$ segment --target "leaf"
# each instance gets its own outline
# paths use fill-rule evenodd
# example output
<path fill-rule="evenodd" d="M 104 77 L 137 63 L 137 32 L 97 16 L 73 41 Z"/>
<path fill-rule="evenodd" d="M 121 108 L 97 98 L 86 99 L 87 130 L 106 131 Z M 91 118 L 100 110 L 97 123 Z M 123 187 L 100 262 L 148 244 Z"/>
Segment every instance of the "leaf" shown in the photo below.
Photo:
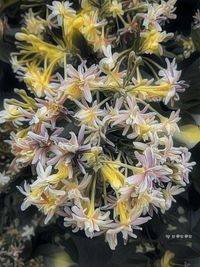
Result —
<path fill-rule="evenodd" d="M 175 133 L 174 138 L 179 142 L 186 145 L 189 149 L 193 148 L 199 141 L 200 143 L 200 126 L 192 124 L 188 124 L 180 127 L 180 132 Z"/>

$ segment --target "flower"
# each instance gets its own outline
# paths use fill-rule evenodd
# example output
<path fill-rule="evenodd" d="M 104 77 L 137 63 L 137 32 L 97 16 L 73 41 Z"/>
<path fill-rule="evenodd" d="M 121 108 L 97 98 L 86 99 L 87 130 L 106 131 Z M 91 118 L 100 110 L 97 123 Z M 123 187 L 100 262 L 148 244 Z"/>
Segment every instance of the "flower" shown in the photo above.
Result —
<path fill-rule="evenodd" d="M 161 122 L 164 129 L 164 131 L 166 131 L 169 135 L 173 136 L 175 132 L 179 132 L 180 131 L 178 126 L 177 123 L 180 119 L 179 114 L 180 114 L 180 110 L 175 111 L 177 112 L 173 111 L 172 111 L 169 118 L 161 118 Z"/>
<path fill-rule="evenodd" d="M 41 18 L 35 14 L 33 13 L 32 9 L 28 9 L 30 10 L 24 15 L 24 19 L 25 27 L 22 28 L 26 33 L 33 34 L 37 36 L 41 36 L 42 32 L 45 30 L 45 26 L 47 25 L 46 21 Z"/>
<path fill-rule="evenodd" d="M 174 265 L 171 265 L 171 261 L 175 256 L 175 254 L 174 253 L 170 251 L 166 251 L 163 257 L 161 258 L 160 263 L 160 267 L 171 267 Z"/>
<path fill-rule="evenodd" d="M 45 96 L 47 94 L 53 94 L 50 83 L 53 70 L 55 63 L 53 60 L 45 70 L 42 68 L 37 66 L 34 62 L 28 65 L 27 68 L 24 68 L 24 71 L 17 71 L 17 74 L 21 76 L 26 84 L 29 90 L 35 94 L 36 96 L 41 97 Z"/>
<path fill-rule="evenodd" d="M 99 72 L 97 66 L 93 65 L 88 68 L 87 69 L 86 62 L 82 62 L 78 67 L 78 70 L 75 69 L 72 65 L 68 65 L 67 67 L 68 83 L 67 87 L 71 89 L 72 90 L 78 90 L 81 94 L 82 92 L 84 97 L 90 104 L 92 101 L 92 96 L 91 92 L 92 86 L 96 84 L 96 80 L 97 82 L 99 77 Z"/>
<path fill-rule="evenodd" d="M 136 171 L 137 173 L 130 177 L 126 178 L 126 180 L 129 184 L 138 186 L 139 188 L 139 192 L 144 192 L 145 190 L 149 188 L 149 189 L 153 188 L 153 184 L 156 182 L 169 182 L 170 180 L 169 175 L 172 174 L 172 170 L 168 168 L 169 167 L 163 165 L 159 165 L 159 163 L 156 158 L 151 148 L 146 148 L 143 155 L 135 151 L 135 155 L 139 162 L 138 166 L 142 166 L 140 167 Z"/>
<path fill-rule="evenodd" d="M 60 205 L 62 205 L 66 197 L 65 195 L 66 195 L 65 191 L 61 190 L 54 189 L 54 188 L 49 186 L 38 184 L 40 185 L 36 184 L 31 186 L 25 182 L 24 185 L 24 190 L 22 187 L 18 186 L 19 191 L 26 196 L 21 206 L 21 209 L 24 210 L 28 208 L 29 206 L 34 205 L 46 215 L 45 221 L 45 225 L 51 219 Z"/>
<path fill-rule="evenodd" d="M 160 22 L 165 19 L 162 15 L 162 11 L 160 7 L 160 5 L 156 4 L 149 4 L 148 2 L 147 7 L 147 13 L 139 13 L 138 16 L 140 16 L 144 18 L 143 22 L 143 26 L 147 29 L 155 28 L 156 29 L 159 31 L 162 31 L 162 29 L 160 25 Z"/>
<path fill-rule="evenodd" d="M 47 168 L 44 168 L 41 163 L 42 162 L 38 162 L 36 169 L 37 175 L 37 180 L 32 183 L 31 186 L 32 188 L 42 186 L 40 187 L 48 185 L 48 181 L 47 180 L 52 172 L 52 166 L 48 166 Z"/>
<path fill-rule="evenodd" d="M 104 70 L 112 70 L 115 66 L 116 65 L 118 56 L 119 56 L 118 53 L 116 53 L 112 54 L 112 52 L 111 45 L 106 46 L 108 47 L 103 47 L 103 52 L 105 56 L 105 58 L 101 59 L 100 63 L 99 61 L 99 66 Z"/>
<path fill-rule="evenodd" d="M 151 28 L 153 29 L 141 33 L 141 38 L 140 49 L 142 53 L 151 54 L 158 54 L 162 55 L 163 53 L 163 51 L 161 43 L 165 41 L 173 36 L 171 33 L 166 33 L 166 31 L 161 32 L 154 28 Z"/>
<path fill-rule="evenodd" d="M 134 211 L 127 214 L 126 213 L 126 212 L 122 203 L 118 203 L 118 208 L 120 216 L 120 222 L 112 223 L 111 225 L 111 229 L 107 230 L 106 233 L 106 241 L 108 242 L 111 249 L 114 250 L 117 244 L 117 234 L 121 232 L 125 243 L 126 241 L 127 243 L 129 235 L 130 237 L 136 238 L 137 236 L 133 232 L 134 229 L 140 230 L 142 229 L 138 226 L 145 223 L 152 218 L 150 217 L 140 217 L 137 215 L 139 214 Z"/>
<path fill-rule="evenodd" d="M 31 240 L 31 237 L 34 236 L 35 236 L 35 232 L 33 226 L 26 225 L 22 228 L 23 230 L 23 231 L 21 235 L 22 237 L 28 240 Z"/>
<path fill-rule="evenodd" d="M 177 17 L 174 13 L 176 0 L 144 1 L 135 0 L 129 1 L 109 0 L 101 4 L 97 1 L 52 1 L 45 12 L 40 12 L 40 17 L 31 10 L 23 17 L 24 23 L 21 31 L 16 34 L 17 48 L 11 60 L 16 77 L 25 84 L 30 96 L 23 90 L 14 90 L 22 100 L 12 98 L 4 100 L 4 109 L 0 113 L 0 123 L 6 123 L 2 128 L 2 132 L 10 130 L 10 140 L 8 140 L 14 158 L 11 164 L 11 171 L 30 165 L 33 174 L 29 178 L 29 182 L 25 181 L 23 186 L 18 186 L 19 191 L 25 196 L 21 207 L 22 211 L 33 205 L 45 215 L 45 224 L 57 216 L 62 216 L 66 227 L 71 227 L 75 233 L 82 229 L 89 238 L 104 234 L 112 250 L 116 248 L 118 235 L 122 235 L 125 244 L 129 237 L 137 238 L 135 230 L 143 230 L 140 226 L 148 221 L 159 210 L 163 213 L 170 208 L 175 199 L 175 195 L 181 194 L 189 180 L 189 176 L 194 164 L 190 159 L 191 154 L 186 147 L 175 146 L 172 137 L 176 136 L 178 131 L 179 111 L 168 110 L 169 115 L 163 115 L 159 108 L 159 102 L 163 101 L 166 105 L 179 99 L 179 92 L 184 91 L 187 86 L 185 82 L 180 80 L 181 73 L 175 61 L 166 60 L 166 68 L 160 66 L 155 55 L 163 55 L 163 43 L 174 35 L 163 31 L 166 22 Z M 22 237 L 29 240 L 34 234 L 34 229 L 27 225 L 23 229 Z M 163 267 L 169 266 L 172 255 L 168 252 L 159 263 Z M 7 175 L 10 171 L 1 174 L 3 185 L 11 179 Z M 144 243 L 142 248 L 144 252 L 153 249 Z M 190 51 L 190 41 L 187 48 L 181 43 L 183 49 Z M 178 220 L 184 222 L 183 216 Z M 144 54 L 155 54 L 150 56 Z"/>
<path fill-rule="evenodd" d="M 58 26 L 62 26 L 63 19 L 70 18 L 70 17 L 74 17 L 76 15 L 76 11 L 75 10 L 71 8 L 72 4 L 73 3 L 69 3 L 69 1 L 62 2 L 58 1 L 53 1 L 52 3 L 52 7 L 51 5 L 47 5 L 47 7 L 53 12 L 48 16 L 48 20 L 50 20 L 55 17 L 57 18 Z"/>
<path fill-rule="evenodd" d="M 161 1 L 160 8 L 161 6 L 163 16 L 164 16 L 168 19 L 176 19 L 177 15 L 173 13 L 176 11 L 176 6 L 175 6 L 177 2 L 177 0 L 170 0 L 166 1 L 162 0 Z"/>
<path fill-rule="evenodd" d="M 119 165 L 113 161 L 108 161 L 107 163 L 103 164 L 100 170 L 101 170 L 101 174 L 105 180 L 107 182 L 116 190 L 118 190 L 124 184 L 125 176 L 120 172 L 119 168 L 120 164 Z"/>
<path fill-rule="evenodd" d="M 111 221 L 109 218 L 110 212 L 103 212 L 98 209 L 91 211 L 92 210 L 86 211 L 88 210 L 81 207 L 74 206 L 70 209 L 72 210 L 72 215 L 71 213 L 72 218 L 69 217 L 65 217 L 64 222 L 65 220 L 64 224 L 66 227 L 71 226 L 74 228 L 73 232 L 77 232 L 79 230 L 84 230 L 87 237 L 93 238 L 95 232 L 99 232 L 106 229 Z"/>
<path fill-rule="evenodd" d="M 110 10 L 108 10 L 112 13 L 113 17 L 122 16 L 124 13 L 122 6 L 122 4 L 116 0 L 113 0 L 111 3 Z"/>
<path fill-rule="evenodd" d="M 22 49 L 19 53 L 27 62 L 32 60 L 33 58 L 36 59 L 41 60 L 41 56 L 44 60 L 50 60 L 51 62 L 54 61 L 56 65 L 56 63 L 61 60 L 65 57 L 66 53 L 65 49 L 59 46 L 54 45 L 41 40 L 41 38 L 32 34 L 22 33 L 17 33 L 15 36 L 17 40 L 21 42 L 25 42 L 27 44 L 22 45 L 20 44 L 18 45 L 19 49 L 21 47 Z"/>
<path fill-rule="evenodd" d="M 102 118 L 107 114 L 106 111 L 107 110 L 100 109 L 100 105 L 101 107 L 102 103 L 97 104 L 97 100 L 96 102 L 95 100 L 90 108 L 86 102 L 83 105 L 81 102 L 75 101 L 75 102 L 78 106 L 81 109 L 75 113 L 75 118 L 79 121 L 81 125 L 84 125 L 90 127 L 94 127 L 98 128 L 100 126 L 98 125 L 103 125 Z"/>
<path fill-rule="evenodd" d="M 115 126 L 119 126 L 123 128 L 122 136 L 123 135 L 127 135 L 127 137 L 133 139 L 139 136 L 140 136 L 145 140 L 153 136 L 153 134 L 156 130 L 157 126 L 157 122 L 155 121 L 155 117 L 156 113 L 152 112 L 147 113 L 148 106 L 144 107 L 142 111 L 140 109 L 135 98 L 136 97 L 128 96 L 126 99 L 125 105 L 125 109 L 121 109 L 116 112 L 116 114 L 108 115 L 107 120 L 109 117 L 109 121 L 113 124 L 110 125 Z M 118 105 L 118 109 L 119 107 L 121 108 L 122 107 Z M 121 101 L 119 105 L 122 105 Z M 129 134 L 126 133 L 130 132 Z M 130 131 L 131 128 L 131 132 Z"/>
<path fill-rule="evenodd" d="M 143 26 L 147 29 L 155 28 L 156 29 L 159 31 L 162 31 L 161 23 L 162 24 L 165 20 L 170 19 L 174 19 L 176 18 L 176 14 L 174 14 L 174 13 L 176 9 L 175 5 L 177 0 L 171 0 L 165 1 L 161 0 L 161 2 L 160 4 L 156 3 L 151 4 L 147 3 L 147 13 L 139 13 L 138 16 L 140 16 L 145 19 L 143 21 Z"/>
<path fill-rule="evenodd" d="M 162 77 L 158 82 L 160 85 L 164 85 L 165 84 L 169 86 L 169 89 L 167 93 L 166 91 L 166 95 L 164 98 L 165 105 L 166 104 L 171 100 L 173 104 L 173 102 L 179 100 L 179 96 L 178 93 L 182 92 L 186 91 L 184 90 L 189 86 L 183 80 L 179 81 L 181 75 L 181 71 L 178 71 L 177 69 L 177 65 L 175 59 L 170 63 L 171 62 L 167 59 L 166 58 L 167 68 L 168 69 L 164 69 L 160 70 L 158 74 Z"/>
<path fill-rule="evenodd" d="M 7 175 L 6 174 L 5 170 L 4 172 L 0 173 L 0 185 L 3 186 L 7 184 L 8 184 L 9 180 L 10 182 L 10 177 Z"/>
<path fill-rule="evenodd" d="M 172 204 L 172 202 L 176 202 L 176 201 L 173 196 L 178 195 L 185 191 L 185 189 L 178 185 L 176 186 L 172 186 L 172 183 L 169 183 L 166 188 L 162 190 L 165 200 L 166 210 L 169 210 Z"/>
<path fill-rule="evenodd" d="M 193 26 L 197 29 L 200 28 L 200 11 L 199 8 L 195 14 L 195 16 L 193 16 L 194 20 L 194 25 L 196 26 Z"/>
<path fill-rule="evenodd" d="M 91 11 L 88 13 L 83 13 L 82 18 L 82 24 L 80 28 L 81 33 L 83 34 L 86 39 L 94 45 L 99 39 L 101 31 L 98 29 L 105 26 L 107 22 L 105 20 L 99 21 L 98 11 L 97 10 L 95 11 Z"/>
<path fill-rule="evenodd" d="M 70 132 L 71 138 L 67 139 L 55 136 L 53 140 L 57 146 L 57 147 L 54 151 L 54 156 L 46 163 L 49 165 L 55 165 L 56 163 L 61 164 L 59 163 L 64 162 L 68 168 L 69 176 L 69 178 L 72 178 L 73 174 L 73 168 L 72 163 L 73 165 L 74 160 L 79 167 L 82 172 L 85 173 L 85 170 L 80 158 L 76 158 L 77 155 L 89 151 L 91 147 L 88 143 L 88 145 L 81 145 L 81 143 L 84 137 L 84 132 L 85 128 L 81 126 L 80 132 L 79 130 L 78 139 L 74 132 Z"/>

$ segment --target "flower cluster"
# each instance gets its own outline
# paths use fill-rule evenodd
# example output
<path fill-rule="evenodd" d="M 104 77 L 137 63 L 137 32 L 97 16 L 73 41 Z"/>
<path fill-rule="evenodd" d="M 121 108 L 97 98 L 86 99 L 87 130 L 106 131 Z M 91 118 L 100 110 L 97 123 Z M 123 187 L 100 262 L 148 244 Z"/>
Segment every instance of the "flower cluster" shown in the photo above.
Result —
<path fill-rule="evenodd" d="M 24 18 L 24 24 L 21 31 L 16 34 L 18 52 L 12 54 L 12 65 L 17 77 L 26 84 L 28 91 L 16 89 L 18 99 L 5 99 L 4 110 L 0 112 L 0 123 L 12 124 L 9 144 L 15 157 L 12 163 L 21 168 L 31 164 L 34 178 L 31 183 L 25 181 L 23 186 L 18 187 L 25 197 L 22 210 L 34 205 L 46 215 L 45 224 L 56 215 L 64 217 L 64 226 L 72 227 L 74 232 L 84 230 L 87 237 L 92 238 L 103 233 L 112 250 L 117 246 L 117 234 L 121 233 L 126 243 L 129 236 L 136 238 L 135 230 L 142 230 L 140 226 L 148 221 L 159 210 L 163 213 L 171 207 L 174 197 L 184 191 L 184 187 L 189 181 L 188 176 L 194 163 L 190 161 L 190 153 L 186 147 L 174 147 L 172 136 L 178 131 L 179 111 L 172 111 L 170 115 L 159 112 L 158 103 L 162 101 L 165 105 L 179 100 L 179 94 L 187 88 L 185 81 L 180 80 L 181 71 L 177 69 L 176 61 L 167 59 L 160 65 L 155 58 L 160 59 L 164 52 L 164 42 L 174 35 L 163 30 L 167 20 L 176 18 L 174 13 L 176 0 L 160 1 L 121 1 L 114 0 L 98 2 L 82 0 L 79 6 L 69 1 L 53 1 L 51 5 L 46 5 L 46 19 L 30 10 Z M 92 50 L 92 54 L 83 58 L 82 52 L 84 48 L 76 45 L 82 41 Z"/>

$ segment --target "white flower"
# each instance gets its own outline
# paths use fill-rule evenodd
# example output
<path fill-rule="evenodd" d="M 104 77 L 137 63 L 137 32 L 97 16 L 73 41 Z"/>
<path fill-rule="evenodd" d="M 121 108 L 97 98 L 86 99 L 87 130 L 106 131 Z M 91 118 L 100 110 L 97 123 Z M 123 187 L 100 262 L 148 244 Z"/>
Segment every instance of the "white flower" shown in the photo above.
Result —
<path fill-rule="evenodd" d="M 3 186 L 7 184 L 10 180 L 10 178 L 7 174 L 6 176 L 5 170 L 3 173 L 0 173 L 0 185 Z"/>
<path fill-rule="evenodd" d="M 49 166 L 45 169 L 42 165 L 40 161 L 37 165 L 36 170 L 38 177 L 37 175 L 37 180 L 33 183 L 32 183 L 31 187 L 39 186 L 43 186 L 48 185 L 48 179 L 51 174 L 52 170 L 52 166 Z"/>
<path fill-rule="evenodd" d="M 90 104 L 92 101 L 91 86 L 96 85 L 99 79 L 99 71 L 96 65 L 93 65 L 88 68 L 87 69 L 86 62 L 84 61 L 78 66 L 78 70 L 75 69 L 72 65 L 68 65 L 67 67 L 67 71 L 68 81 L 67 86 L 75 91 L 76 90 L 80 90 L 83 94 L 84 97 Z"/>
<path fill-rule="evenodd" d="M 99 66 L 104 70 L 112 70 L 115 66 L 117 62 L 118 54 L 119 53 L 116 53 L 112 54 L 112 52 L 111 45 L 106 46 L 108 47 L 103 47 L 103 51 L 105 56 L 105 58 L 101 59 L 100 63 L 99 61 Z"/>
<path fill-rule="evenodd" d="M 172 183 L 168 183 L 167 188 L 162 191 L 165 199 L 165 202 L 166 210 L 169 210 L 172 204 L 172 202 L 176 202 L 175 198 L 173 197 L 176 195 L 180 194 L 185 191 L 185 189 L 178 185 L 176 186 L 172 186 Z"/>
<path fill-rule="evenodd" d="M 195 16 L 193 16 L 194 20 L 194 24 L 195 26 L 193 27 L 197 28 L 195 29 L 200 28 L 200 11 L 199 8 L 195 14 Z"/>
<path fill-rule="evenodd" d="M 57 17 L 58 25 L 58 26 L 62 26 L 63 18 L 75 17 L 74 16 L 76 15 L 76 11 L 75 10 L 71 8 L 72 3 L 69 3 L 69 1 L 61 2 L 57 1 L 53 1 L 52 4 L 52 6 L 48 5 L 47 6 L 52 12 L 48 17 L 49 21 L 50 20 L 55 17 Z"/>
<path fill-rule="evenodd" d="M 162 31 L 162 28 L 160 24 L 168 19 L 175 19 L 176 17 L 177 16 L 173 13 L 176 9 L 175 5 L 176 1 L 177 0 L 171 0 L 167 1 L 167 2 L 162 0 L 160 4 L 155 3 L 153 4 L 147 4 L 147 13 L 139 13 L 138 15 L 144 18 L 143 25 L 146 29 L 150 29 L 151 27 L 155 27 L 158 31 Z"/>
<path fill-rule="evenodd" d="M 35 236 L 34 227 L 32 226 L 27 225 L 22 228 L 23 230 L 23 231 L 21 235 L 22 237 L 28 240 L 31 240 L 31 237 L 34 236 Z"/>
<path fill-rule="evenodd" d="M 75 102 L 80 108 L 80 110 L 79 111 L 75 113 L 75 118 L 79 120 L 81 126 L 83 124 L 89 127 L 93 128 L 93 127 L 97 128 L 101 125 L 102 127 L 103 123 L 103 118 L 106 114 L 106 112 L 104 109 L 100 109 L 101 103 L 98 104 L 97 101 L 94 101 L 91 107 L 85 102 L 83 105 L 81 102 L 75 101 Z"/>
<path fill-rule="evenodd" d="M 165 182 L 169 182 L 170 180 L 169 175 L 172 174 L 172 170 L 165 165 L 161 165 L 157 159 L 152 148 L 148 147 L 144 152 L 143 154 L 139 154 L 136 150 L 135 155 L 138 160 L 138 166 L 141 166 L 141 169 L 135 174 L 125 179 L 129 183 L 127 184 L 138 186 L 139 190 L 139 192 L 144 192 L 147 188 L 152 189 L 155 182 L 156 183 Z"/>
<path fill-rule="evenodd" d="M 148 139 L 149 136 L 150 138 L 155 131 L 156 124 L 155 117 L 155 113 L 153 112 L 146 113 L 148 106 L 144 107 L 144 109 L 140 110 L 139 106 L 138 106 L 135 98 L 130 96 L 126 97 L 125 108 L 118 111 L 116 109 L 116 116 L 113 112 L 113 116 L 112 113 L 110 117 L 110 122 L 113 122 L 111 126 L 119 126 L 123 128 L 124 128 L 123 131 L 122 135 L 126 135 L 131 127 L 132 131 L 132 132 L 127 135 L 128 138 L 132 139 L 138 136 L 142 136 L 144 139 Z M 121 106 L 122 102 L 119 102 L 119 109 Z M 115 111 L 115 107 L 114 110 L 112 111 Z"/>
<path fill-rule="evenodd" d="M 161 119 L 162 125 L 164 129 L 165 132 L 167 132 L 167 134 L 173 136 L 175 132 L 179 132 L 180 131 L 178 126 L 177 123 L 181 118 L 179 117 L 180 111 L 181 110 L 176 110 L 178 111 L 172 111 L 169 118 Z"/>
<path fill-rule="evenodd" d="M 181 75 L 181 71 L 178 71 L 177 68 L 176 60 L 175 57 L 171 63 L 170 63 L 169 59 L 167 59 L 165 60 L 167 64 L 167 69 L 163 69 L 158 72 L 159 76 L 162 77 L 158 82 L 159 83 L 165 83 L 169 85 L 170 85 L 170 89 L 167 95 L 164 100 L 165 104 L 167 104 L 170 100 L 174 101 L 175 100 L 179 100 L 179 96 L 178 93 L 180 92 L 184 92 L 185 90 L 188 86 L 183 80 L 179 81 Z"/>
<path fill-rule="evenodd" d="M 48 111 L 46 106 L 44 106 L 39 109 L 37 111 L 30 122 L 29 123 L 30 125 L 39 123 L 40 121 L 44 119 L 47 114 L 47 110 Z"/>
<path fill-rule="evenodd" d="M 98 231 L 105 230 L 108 226 L 108 225 L 111 221 L 109 218 L 110 212 L 103 212 L 98 209 L 93 210 L 93 212 L 87 212 L 87 207 L 85 210 L 81 207 L 73 206 L 71 209 L 72 213 L 71 214 L 72 217 L 65 217 L 65 222 L 64 224 L 66 227 L 71 226 L 74 228 L 73 232 L 76 232 L 80 230 L 84 230 L 86 235 L 86 236 L 91 238 L 94 236 L 95 232 L 100 232 Z"/>
<path fill-rule="evenodd" d="M 119 223 L 121 222 L 114 223 L 112 224 L 110 229 L 106 232 L 106 241 L 108 242 L 111 249 L 114 250 L 117 244 L 117 234 L 121 232 L 125 243 L 128 241 L 128 237 L 130 236 L 134 238 L 138 237 L 133 232 L 134 229 L 138 230 L 142 230 L 142 228 L 138 226 L 145 223 L 151 219 L 151 217 L 139 217 L 137 212 L 133 211 L 127 219 L 126 223 Z"/>
<path fill-rule="evenodd" d="M 44 20 L 38 16 L 37 17 L 35 13 L 33 13 L 32 9 L 28 9 L 30 10 L 25 14 L 24 18 L 25 22 L 25 28 L 23 28 L 24 30 L 30 34 L 33 34 L 37 36 L 40 36 L 41 34 L 45 29 L 45 20 Z"/>
<path fill-rule="evenodd" d="M 143 22 L 143 26 L 147 29 L 150 29 L 152 27 L 156 28 L 158 31 L 162 31 L 162 29 L 160 25 L 160 22 L 165 19 L 162 15 L 162 10 L 161 10 L 159 5 L 157 4 L 147 4 L 147 13 L 139 13 L 138 15 L 144 18 Z"/>
<path fill-rule="evenodd" d="M 160 7 L 162 11 L 162 15 L 167 18 L 170 19 L 176 19 L 177 16 L 174 13 L 176 9 L 175 5 L 177 1 L 178 0 L 172 0 L 164 1 L 162 0 L 160 6 Z"/>

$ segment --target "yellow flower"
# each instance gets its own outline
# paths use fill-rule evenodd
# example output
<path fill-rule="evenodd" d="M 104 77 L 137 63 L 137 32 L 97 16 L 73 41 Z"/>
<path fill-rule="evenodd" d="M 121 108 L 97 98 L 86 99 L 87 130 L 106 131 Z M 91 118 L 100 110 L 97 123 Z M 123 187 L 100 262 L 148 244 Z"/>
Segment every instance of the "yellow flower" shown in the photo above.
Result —
<path fill-rule="evenodd" d="M 105 23 L 104 21 L 98 22 L 98 13 L 95 11 L 90 11 L 92 12 L 88 13 L 82 15 L 83 19 L 83 25 L 80 29 L 81 32 L 87 40 L 91 42 L 95 42 L 100 34 L 99 30 L 98 29 L 99 27 L 104 25 Z"/>
<path fill-rule="evenodd" d="M 127 90 L 132 94 L 138 96 L 142 99 L 146 100 L 146 99 L 150 101 L 150 100 L 154 100 L 163 99 L 168 95 L 171 89 L 171 84 L 163 81 L 160 81 L 152 85 L 152 81 L 148 81 L 148 80 L 142 78 L 141 74 L 138 67 L 137 72 L 137 79 L 135 80 L 135 84 L 136 86 L 131 89 L 130 87 L 127 87 Z"/>
<path fill-rule="evenodd" d="M 32 161 L 35 155 L 35 147 L 27 143 L 32 140 L 30 138 L 27 134 L 30 129 L 31 128 L 27 128 L 17 132 L 16 134 L 12 133 L 11 136 L 11 149 L 12 153 L 16 156 L 17 161 L 16 162 L 20 164 L 22 164 L 22 163 L 26 165 Z"/>
<path fill-rule="evenodd" d="M 77 30 L 83 25 L 84 21 L 84 20 L 81 14 L 71 18 L 65 19 L 64 18 L 64 23 L 65 33 L 68 40 L 69 42 L 72 37 L 76 29 Z"/>
<path fill-rule="evenodd" d="M 175 256 L 175 255 L 174 253 L 170 251 L 166 251 L 164 255 L 161 259 L 160 263 L 160 267 L 172 267 L 173 265 L 172 266 L 171 261 Z"/>
<path fill-rule="evenodd" d="M 15 92 L 26 102 L 22 102 L 18 100 L 14 99 L 5 99 L 4 102 L 4 111 L 3 109 L 0 113 L 0 123 L 5 123 L 3 122 L 9 121 L 13 123 L 17 128 L 19 124 L 20 126 L 24 120 L 24 114 L 21 108 L 31 111 L 35 110 L 36 108 L 36 104 L 35 100 L 29 97 L 28 96 L 24 90 L 17 90 L 16 88 Z"/>
<path fill-rule="evenodd" d="M 52 184 L 56 184 L 65 179 L 68 177 L 68 168 L 64 162 L 61 163 L 57 166 L 58 172 L 55 174 L 50 175 L 48 178 L 48 182 Z"/>
<path fill-rule="evenodd" d="M 124 12 L 122 8 L 122 4 L 117 1 L 118 0 L 113 0 L 110 7 L 110 12 L 112 13 L 113 17 L 121 16 L 125 13 Z"/>
<path fill-rule="evenodd" d="M 4 100 L 6 101 L 6 103 L 13 105 L 17 105 L 15 106 L 21 107 L 25 109 L 34 110 L 37 108 L 36 102 L 33 98 L 28 96 L 25 90 L 23 90 L 15 89 L 15 93 L 16 93 L 25 101 L 23 102 L 22 102 L 16 99 L 8 99 Z"/>
<path fill-rule="evenodd" d="M 42 68 L 38 67 L 38 65 L 34 62 L 28 65 L 27 70 L 24 75 L 24 81 L 27 85 L 32 91 L 36 96 L 41 97 L 45 96 L 45 92 L 48 91 L 48 93 L 51 93 L 51 88 L 50 90 L 49 85 L 52 73 L 55 63 L 56 62 L 52 61 L 47 68 L 43 70 Z"/>
<path fill-rule="evenodd" d="M 110 44 L 110 41 L 107 36 L 107 32 L 106 34 L 103 26 L 102 28 L 101 35 L 96 36 L 96 38 L 93 43 L 94 48 L 94 52 L 95 52 L 99 51 L 103 53 L 103 51 L 105 48 L 106 47 Z"/>
<path fill-rule="evenodd" d="M 111 186 L 112 188 L 117 190 L 121 187 L 122 187 L 124 183 L 125 177 L 119 170 L 119 166 L 113 161 L 112 163 L 108 163 L 104 164 L 103 165 L 101 168 L 101 173 L 103 177 Z"/>
<path fill-rule="evenodd" d="M 94 166 L 92 167 L 98 166 L 98 162 L 100 153 L 102 152 L 102 148 L 100 147 L 92 147 L 90 151 L 83 154 L 83 160 L 85 160 L 89 166 Z"/>
<path fill-rule="evenodd" d="M 141 36 L 140 50 L 142 53 L 153 54 L 158 54 L 162 55 L 163 52 L 161 43 L 164 41 L 166 41 L 166 38 L 168 38 L 172 36 L 171 34 L 167 34 L 165 31 L 161 32 L 159 32 L 156 28 L 155 30 L 154 28 L 149 31 L 142 33 Z"/>
<path fill-rule="evenodd" d="M 17 33 L 15 38 L 19 41 L 25 42 L 28 44 L 18 44 L 18 46 L 21 50 L 19 53 L 22 57 L 28 61 L 29 60 L 35 59 L 37 58 L 40 62 L 42 56 L 43 60 L 47 60 L 54 61 L 54 62 L 59 61 L 65 57 L 66 56 L 66 52 L 63 48 L 53 45 L 42 40 L 38 37 L 32 34 L 21 33 Z"/>
<path fill-rule="evenodd" d="M 129 214 L 127 210 L 127 202 L 123 201 L 121 201 L 117 203 L 117 206 L 115 212 L 116 210 L 116 215 L 119 215 L 120 217 L 120 223 L 122 224 L 126 224 L 127 222 L 128 217 L 129 219 Z"/>
<path fill-rule="evenodd" d="M 47 24 L 47 22 L 41 18 L 37 16 L 33 13 L 32 9 L 30 9 L 29 12 L 26 13 L 24 17 L 25 23 L 25 27 L 22 28 L 22 30 L 29 34 L 33 34 L 37 36 L 40 36 L 43 31 L 44 31 Z"/>

